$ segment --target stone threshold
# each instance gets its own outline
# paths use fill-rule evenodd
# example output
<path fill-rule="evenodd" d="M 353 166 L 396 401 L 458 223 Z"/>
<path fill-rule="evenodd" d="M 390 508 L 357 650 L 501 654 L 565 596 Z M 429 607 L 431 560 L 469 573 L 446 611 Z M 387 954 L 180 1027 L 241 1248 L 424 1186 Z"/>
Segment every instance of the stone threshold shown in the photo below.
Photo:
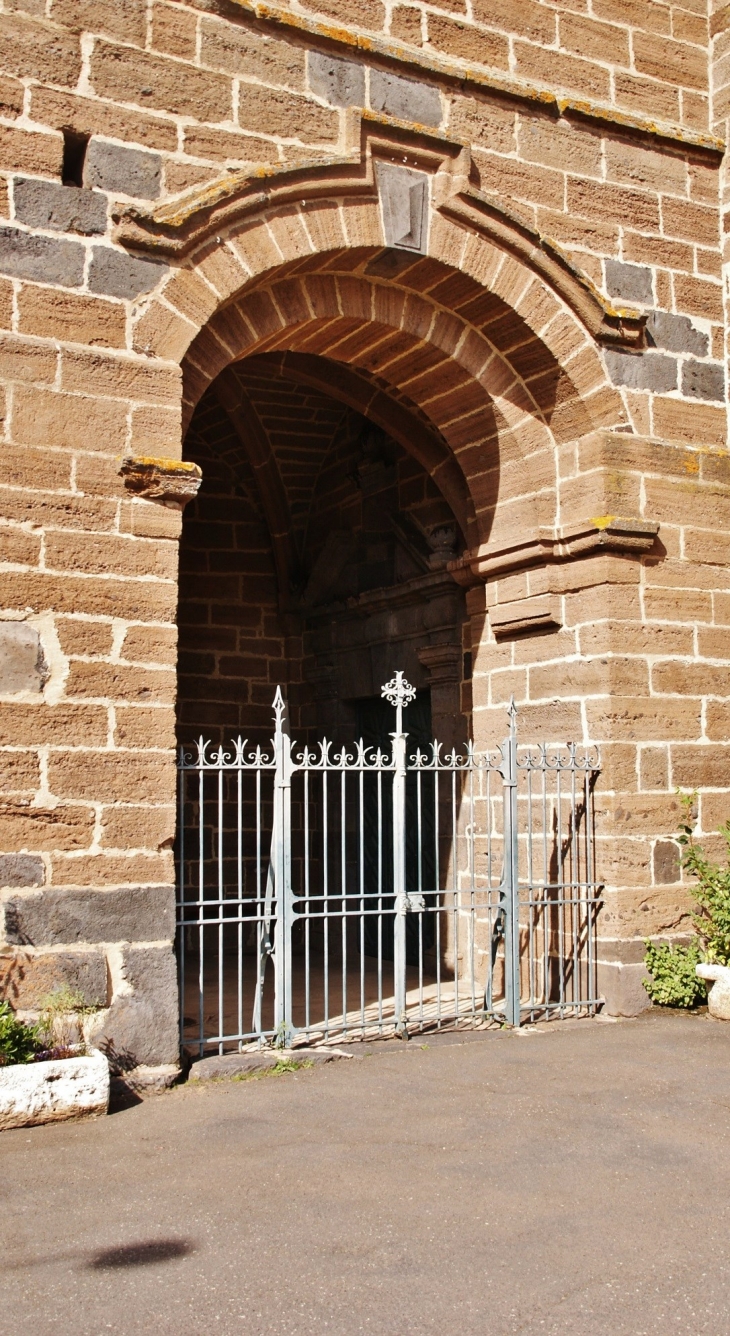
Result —
<path fill-rule="evenodd" d="M 325 1047 L 298 1047 L 294 1049 L 259 1049 L 212 1056 L 194 1061 L 188 1077 L 189 1084 L 252 1075 L 272 1070 L 282 1063 L 296 1064 L 303 1067 L 316 1066 L 342 1059 L 352 1059 L 359 1056 L 341 1049 Z"/>

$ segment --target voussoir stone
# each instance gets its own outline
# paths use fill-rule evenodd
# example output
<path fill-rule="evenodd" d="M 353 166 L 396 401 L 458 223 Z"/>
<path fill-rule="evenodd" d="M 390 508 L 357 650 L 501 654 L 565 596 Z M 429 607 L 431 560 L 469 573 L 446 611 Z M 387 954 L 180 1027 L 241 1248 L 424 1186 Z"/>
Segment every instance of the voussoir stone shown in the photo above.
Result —
<path fill-rule="evenodd" d="M 94 247 L 89 273 L 89 290 L 95 293 L 130 300 L 150 291 L 160 282 L 168 267 L 159 261 L 136 257 L 109 247 Z"/>
<path fill-rule="evenodd" d="M 3 905 L 6 940 L 11 944 L 31 944 L 35 946 L 71 945 L 82 942 L 99 943 L 137 942 L 141 941 L 172 942 L 175 929 L 175 910 L 174 889 L 170 886 L 155 886 L 114 888 L 105 890 L 48 888 L 42 891 L 7 898 Z M 39 885 L 37 881 L 5 883 L 11 885 Z"/>

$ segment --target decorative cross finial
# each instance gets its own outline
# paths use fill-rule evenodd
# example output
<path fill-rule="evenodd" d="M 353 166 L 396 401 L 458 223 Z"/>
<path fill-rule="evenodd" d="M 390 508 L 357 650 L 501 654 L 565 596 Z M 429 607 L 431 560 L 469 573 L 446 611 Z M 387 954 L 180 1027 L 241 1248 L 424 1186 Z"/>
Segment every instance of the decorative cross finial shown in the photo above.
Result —
<path fill-rule="evenodd" d="M 390 704 L 396 708 L 396 733 L 402 733 L 402 709 L 414 700 L 416 696 L 416 689 L 407 682 L 402 671 L 396 671 L 391 681 L 383 685 L 381 691 L 381 696 L 388 700 Z"/>

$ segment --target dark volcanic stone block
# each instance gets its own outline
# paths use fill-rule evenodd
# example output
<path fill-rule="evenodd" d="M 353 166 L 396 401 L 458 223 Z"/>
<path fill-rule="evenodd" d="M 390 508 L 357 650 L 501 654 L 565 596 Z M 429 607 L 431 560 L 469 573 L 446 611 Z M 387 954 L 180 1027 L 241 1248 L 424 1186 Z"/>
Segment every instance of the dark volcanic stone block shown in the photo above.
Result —
<path fill-rule="evenodd" d="M 95 293 L 131 300 L 144 293 L 151 291 L 161 279 L 168 267 L 157 261 L 136 257 L 109 247 L 94 247 L 89 276 L 89 289 Z"/>
<path fill-rule="evenodd" d="M 364 69 L 362 65 L 317 51 L 308 51 L 308 72 L 309 86 L 314 94 L 325 99 L 331 105 L 340 107 L 364 105 L 365 85 Z"/>
<path fill-rule="evenodd" d="M 370 99 L 372 110 L 378 112 L 384 112 L 397 118 L 430 126 L 440 126 L 442 115 L 440 96 L 436 87 L 377 70 L 372 70 L 370 77 Z"/>
<path fill-rule="evenodd" d="M 158 154 L 97 139 L 92 139 L 88 149 L 84 170 L 84 185 L 119 194 L 146 199 L 155 199 L 160 195 L 162 160 Z"/>
<path fill-rule="evenodd" d="M 85 256 L 85 247 L 78 242 L 34 235 L 10 226 L 1 226 L 0 231 L 0 272 L 13 277 L 60 285 L 73 288 L 82 285 Z"/>
<path fill-rule="evenodd" d="M 71 187 L 48 181 L 19 178 L 14 182 L 14 201 L 16 218 L 27 226 L 85 235 L 104 234 L 107 226 L 107 199 L 105 195 L 91 190 Z"/>
<path fill-rule="evenodd" d="M 49 888 L 34 893 L 10 897 L 3 905 L 6 940 L 13 944 L 29 944 L 36 946 L 72 945 L 80 942 L 95 943 L 137 942 L 142 941 L 171 942 L 174 935 L 175 920 L 174 887 L 161 885 L 148 887 L 125 887 L 106 890 Z"/>

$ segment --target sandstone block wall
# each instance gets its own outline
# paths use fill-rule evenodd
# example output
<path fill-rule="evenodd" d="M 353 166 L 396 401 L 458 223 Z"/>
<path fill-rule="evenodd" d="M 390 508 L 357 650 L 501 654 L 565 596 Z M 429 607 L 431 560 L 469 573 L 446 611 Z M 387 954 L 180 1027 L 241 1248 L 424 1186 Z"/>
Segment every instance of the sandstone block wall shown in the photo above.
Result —
<path fill-rule="evenodd" d="M 459 283 L 423 270 L 419 282 L 432 305 L 421 343 L 439 341 L 445 361 L 398 371 L 406 398 L 437 417 L 476 499 L 475 550 L 524 523 L 526 494 L 551 528 L 612 514 L 660 524 L 652 551 L 594 555 L 473 587 L 474 727 L 487 737 L 490 712 L 514 689 L 537 728 L 600 740 L 606 757 L 601 814 L 607 884 L 615 888 L 607 937 L 625 942 L 614 959 L 632 965 L 643 932 L 682 932 L 687 921 L 672 844 L 675 784 L 700 787 L 703 830 L 725 816 L 727 715 L 726 304 L 724 300 L 728 19 L 723 5 L 702 0 L 506 0 L 440 5 L 363 1 L 260 8 L 246 0 L 180 4 L 141 0 L 6 0 L 0 13 L 0 773 L 3 786 L 0 835 L 6 986 L 19 1005 L 33 1005 L 42 980 L 75 979 L 95 1002 L 125 1009 L 110 1039 L 144 1062 L 171 1060 L 171 926 L 167 907 L 150 917 L 117 904 L 170 904 L 175 813 L 174 722 L 179 501 L 133 495 L 118 472 L 122 456 L 181 459 L 184 415 L 231 353 L 287 337 L 299 309 L 310 319 L 374 319 L 344 275 L 384 244 L 378 199 L 331 194 L 325 208 L 281 207 L 189 252 L 123 243 L 118 217 L 153 213 L 231 181 L 234 170 L 275 188 L 282 172 L 312 163 L 311 175 L 353 152 L 353 106 L 367 126 L 408 124 L 409 145 L 467 144 L 473 192 L 538 253 L 564 256 L 582 292 L 597 291 L 610 321 L 646 314 L 646 348 L 597 342 L 541 278 L 529 289 L 518 261 L 487 251 L 467 224 L 432 214 L 426 241 L 431 259 L 499 294 L 505 310 L 460 294 Z M 376 334 L 354 336 L 348 359 L 367 358 L 384 383 L 417 348 L 417 306 L 393 272 L 381 271 L 379 320 L 397 291 L 405 313 L 387 357 Z M 336 286 L 289 290 L 256 299 L 236 318 L 222 309 L 263 276 L 335 250 L 346 255 Z M 531 622 L 494 634 L 486 609 L 535 597 L 550 605 Z M 32 907 L 66 898 L 83 909 L 50 940 Z M 523 331 L 527 309 L 532 326 L 552 349 L 553 366 Z M 513 399 L 495 419 L 481 382 Z M 212 355 L 199 332 L 219 317 Z M 598 427 L 615 432 L 596 463 Z M 318 332 L 313 353 L 337 347 Z M 480 339 L 500 351 L 488 365 Z"/>

